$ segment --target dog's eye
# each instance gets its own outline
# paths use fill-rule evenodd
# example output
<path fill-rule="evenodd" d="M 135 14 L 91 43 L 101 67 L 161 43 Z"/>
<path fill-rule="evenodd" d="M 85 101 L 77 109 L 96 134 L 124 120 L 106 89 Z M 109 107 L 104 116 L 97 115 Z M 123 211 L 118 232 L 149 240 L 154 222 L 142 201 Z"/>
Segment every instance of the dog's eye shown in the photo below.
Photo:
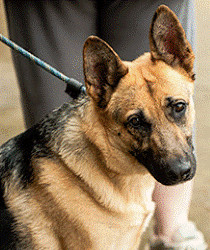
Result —
<path fill-rule="evenodd" d="M 131 126 L 135 128 L 137 128 L 141 126 L 141 121 L 139 117 L 137 116 L 133 116 L 129 118 L 128 121 Z"/>
<path fill-rule="evenodd" d="M 172 105 L 174 110 L 174 112 L 179 113 L 184 112 L 186 108 L 186 103 L 182 101 L 178 101 L 180 102 L 175 103 Z"/>
<path fill-rule="evenodd" d="M 181 99 L 173 99 L 172 97 L 168 97 L 166 100 L 166 108 L 165 113 L 168 119 L 174 122 L 175 121 L 177 123 L 182 123 L 182 125 L 185 121 L 185 115 L 187 108 L 188 104 L 185 100 Z"/>
<path fill-rule="evenodd" d="M 169 115 L 174 118 L 176 122 L 180 122 L 184 116 L 186 111 L 187 105 L 187 103 L 183 100 L 175 100 L 177 101 L 173 101 L 168 105 L 169 111 Z"/>

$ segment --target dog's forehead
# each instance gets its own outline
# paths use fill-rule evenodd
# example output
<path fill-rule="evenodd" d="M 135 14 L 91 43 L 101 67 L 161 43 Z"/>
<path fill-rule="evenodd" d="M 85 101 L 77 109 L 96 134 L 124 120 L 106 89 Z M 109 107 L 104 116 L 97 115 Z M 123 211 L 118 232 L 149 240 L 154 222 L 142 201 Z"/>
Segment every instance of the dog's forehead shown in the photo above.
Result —
<path fill-rule="evenodd" d="M 142 98 L 147 97 L 147 94 L 152 95 L 156 98 L 161 98 L 169 96 L 173 96 L 177 98 L 179 97 L 185 99 L 189 99 L 193 92 L 193 82 L 187 74 L 180 68 L 173 68 L 161 60 L 154 62 L 150 59 L 150 53 L 146 53 L 146 54 L 140 57 L 136 60 L 128 64 L 130 74 L 131 75 L 127 77 L 131 79 L 128 81 L 131 86 L 135 86 L 136 95 L 141 95 Z"/>
<path fill-rule="evenodd" d="M 169 97 L 176 99 L 182 99 L 186 101 L 186 102 L 190 102 L 193 92 L 193 82 L 186 76 L 184 72 L 180 72 L 172 68 L 165 63 L 161 61 L 155 63 L 151 61 L 150 57 L 150 53 L 146 53 L 146 54 L 140 57 L 136 60 L 132 62 L 125 62 L 129 68 L 129 72 L 121 81 L 110 103 L 111 107 L 113 105 L 118 110 L 123 108 L 123 115 L 127 114 L 136 110 L 142 109 L 147 113 L 149 113 L 158 106 L 164 105 L 164 101 Z"/>

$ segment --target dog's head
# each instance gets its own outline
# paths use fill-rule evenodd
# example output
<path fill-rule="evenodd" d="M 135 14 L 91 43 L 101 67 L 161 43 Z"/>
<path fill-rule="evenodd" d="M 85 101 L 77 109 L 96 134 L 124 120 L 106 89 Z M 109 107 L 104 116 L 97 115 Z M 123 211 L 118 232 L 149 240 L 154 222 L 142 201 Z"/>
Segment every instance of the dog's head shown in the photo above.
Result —
<path fill-rule="evenodd" d="M 193 71 L 194 54 L 190 45 L 186 38 L 184 31 L 175 14 L 167 6 L 160 6 L 155 13 L 152 22 L 149 35 L 151 52 L 145 54 L 132 62 L 123 62 L 110 46 L 100 39 L 92 36 L 88 38 L 84 46 L 84 70 L 87 93 L 101 118 L 101 121 L 113 146 L 118 148 L 136 158 L 140 163 L 146 167 L 156 180 L 166 185 L 173 185 L 190 179 L 194 176 L 196 165 L 192 141 L 192 132 L 194 120 L 194 109 L 192 97 L 194 76 Z"/>

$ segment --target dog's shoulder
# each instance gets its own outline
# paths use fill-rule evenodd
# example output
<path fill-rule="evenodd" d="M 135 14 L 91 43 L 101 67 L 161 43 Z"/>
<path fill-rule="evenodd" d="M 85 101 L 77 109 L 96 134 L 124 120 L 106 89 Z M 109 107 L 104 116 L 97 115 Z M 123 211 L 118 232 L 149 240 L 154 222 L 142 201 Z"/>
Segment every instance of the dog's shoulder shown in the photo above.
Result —
<path fill-rule="evenodd" d="M 64 122 L 64 114 L 69 107 L 69 104 L 64 104 L 62 107 L 54 111 L 49 114 L 42 120 L 40 122 L 24 132 L 4 143 L 0 148 L 0 179 L 10 176 L 15 171 L 19 178 L 26 184 L 33 179 L 33 175 L 32 170 L 30 167 L 32 157 L 41 157 L 48 156 L 50 151 L 47 145 L 52 135 L 58 128 L 62 131 L 62 126 Z"/>
<path fill-rule="evenodd" d="M 5 143 L 0 147 L 0 181 L 7 177 L 8 177 L 15 173 L 24 185 L 28 183 L 33 180 L 33 169 L 30 167 L 32 158 L 47 157 L 52 157 L 51 145 L 53 140 L 60 139 L 57 137 L 62 137 L 62 134 L 67 123 L 71 118 L 72 116 L 76 116 L 79 108 L 83 106 L 86 102 L 86 98 L 82 98 L 76 102 L 67 102 L 57 109 L 48 114 L 46 117 L 37 124 L 32 127 L 19 135 L 11 139 Z"/>

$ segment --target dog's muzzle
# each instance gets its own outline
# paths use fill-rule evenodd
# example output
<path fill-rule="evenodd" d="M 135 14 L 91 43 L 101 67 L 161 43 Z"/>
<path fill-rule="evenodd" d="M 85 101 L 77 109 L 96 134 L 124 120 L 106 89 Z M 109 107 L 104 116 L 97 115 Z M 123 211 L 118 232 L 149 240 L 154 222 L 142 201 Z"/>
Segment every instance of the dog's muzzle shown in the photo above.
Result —
<path fill-rule="evenodd" d="M 143 164 L 157 181 L 164 185 L 173 185 L 185 182 L 186 181 L 190 180 L 194 177 L 196 170 L 196 161 L 194 153 L 186 153 L 184 157 L 176 155 L 178 156 L 172 158 L 164 156 L 159 155 L 155 155 L 153 151 L 151 149 L 147 149 L 149 150 L 143 152 L 140 154 L 135 154 L 135 156 L 141 164 Z"/>

